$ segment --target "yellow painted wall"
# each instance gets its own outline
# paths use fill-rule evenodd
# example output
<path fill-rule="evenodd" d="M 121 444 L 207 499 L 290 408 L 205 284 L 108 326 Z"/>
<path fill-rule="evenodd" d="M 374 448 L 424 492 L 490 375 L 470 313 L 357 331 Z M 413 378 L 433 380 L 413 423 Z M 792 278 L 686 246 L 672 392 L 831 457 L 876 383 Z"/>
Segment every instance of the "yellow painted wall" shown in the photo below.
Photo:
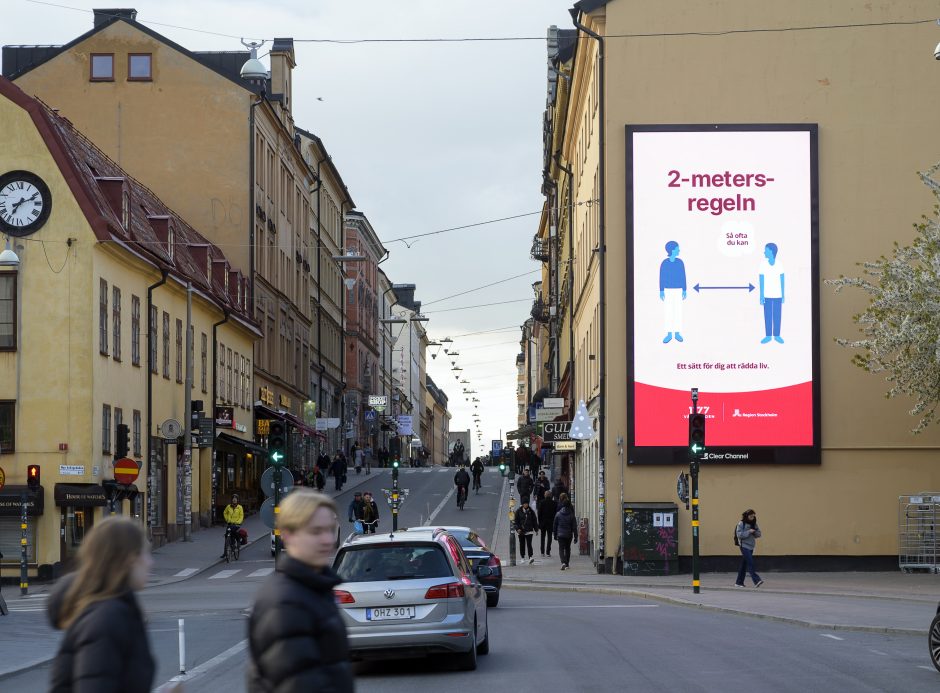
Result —
<path fill-rule="evenodd" d="M 120 20 L 17 79 L 16 84 L 28 94 L 38 96 L 72 121 L 79 129 L 133 176 L 146 183 L 165 203 L 221 247 L 232 265 L 247 273 L 249 266 L 248 227 L 253 213 L 248 209 L 249 177 L 249 137 L 248 108 L 253 96 L 248 90 Z M 152 82 L 126 81 L 128 53 L 152 53 Z M 113 82 L 90 82 L 90 53 L 114 53 L 115 78 Z"/>
<path fill-rule="evenodd" d="M 636 123 L 819 123 L 820 280 L 859 272 L 855 263 L 890 252 L 892 242 L 909 243 L 913 237 L 911 224 L 930 212 L 933 200 L 914 174 L 938 160 L 936 112 L 940 111 L 939 69 L 930 52 L 938 38 L 934 24 L 811 31 L 607 40 L 607 152 L 608 370 L 607 487 L 608 507 L 616 512 L 621 491 L 616 436 L 626 436 L 626 284 L 625 124 Z M 891 555 L 897 551 L 897 495 L 940 488 L 940 466 L 935 465 L 940 427 L 915 437 L 909 433 L 916 421 L 907 414 L 911 402 L 884 399 L 887 383 L 850 365 L 851 354 L 832 340 L 858 334 L 850 316 L 865 305 L 859 293 L 838 294 L 821 285 L 822 466 L 816 467 L 755 466 L 704 468 L 702 476 L 702 554 L 734 554 L 729 531 L 746 506 L 757 509 L 764 532 L 762 553 L 816 555 Z M 864 4 L 811 0 L 772 4 L 732 0 L 721 3 L 612 1 L 606 8 L 606 33 L 705 32 L 730 29 L 917 20 L 933 16 L 935 4 L 921 0 L 900 3 Z M 624 483 L 625 501 L 674 501 L 677 467 L 628 469 Z M 614 511 L 607 528 L 606 554 L 615 555 L 619 542 L 619 519 Z M 680 554 L 690 554 L 689 516 L 681 510 Z"/>

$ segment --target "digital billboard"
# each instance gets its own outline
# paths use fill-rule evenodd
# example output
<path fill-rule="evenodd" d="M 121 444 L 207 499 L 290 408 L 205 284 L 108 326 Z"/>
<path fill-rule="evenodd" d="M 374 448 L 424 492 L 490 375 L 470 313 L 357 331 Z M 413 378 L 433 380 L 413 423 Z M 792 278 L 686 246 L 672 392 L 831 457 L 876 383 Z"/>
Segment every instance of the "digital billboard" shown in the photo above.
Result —
<path fill-rule="evenodd" d="M 687 462 L 690 389 L 699 388 L 698 410 L 706 415 L 706 463 L 819 463 L 817 125 L 740 125 L 628 126 L 626 130 L 627 168 L 627 256 L 628 462 L 632 464 L 667 464 Z"/>

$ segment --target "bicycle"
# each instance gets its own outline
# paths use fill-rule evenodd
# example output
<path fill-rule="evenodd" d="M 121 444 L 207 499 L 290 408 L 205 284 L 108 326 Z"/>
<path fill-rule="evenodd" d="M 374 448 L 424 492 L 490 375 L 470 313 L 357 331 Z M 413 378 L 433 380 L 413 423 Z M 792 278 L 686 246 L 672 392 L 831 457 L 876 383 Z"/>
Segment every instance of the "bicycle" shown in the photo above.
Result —
<path fill-rule="evenodd" d="M 462 485 L 458 486 L 457 497 L 457 501 L 458 507 L 461 511 L 464 509 L 464 505 L 466 501 L 466 487 Z"/>
<path fill-rule="evenodd" d="M 225 557 L 226 563 L 230 563 L 232 559 L 239 560 L 240 552 L 240 538 L 238 534 L 238 526 L 230 524 L 226 526 L 225 539 Z"/>
<path fill-rule="evenodd" d="M 481 485 L 482 487 L 481 480 L 481 474 L 474 474 L 473 479 L 473 488 L 478 495 Z"/>

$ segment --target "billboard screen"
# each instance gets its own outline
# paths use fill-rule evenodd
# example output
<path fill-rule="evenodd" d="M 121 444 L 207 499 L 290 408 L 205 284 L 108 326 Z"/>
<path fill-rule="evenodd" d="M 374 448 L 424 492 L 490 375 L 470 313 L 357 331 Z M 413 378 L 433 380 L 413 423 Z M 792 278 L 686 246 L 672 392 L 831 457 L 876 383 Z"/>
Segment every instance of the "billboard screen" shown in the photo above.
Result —
<path fill-rule="evenodd" d="M 628 461 L 633 464 L 687 463 L 690 389 L 699 388 L 699 410 L 706 414 L 706 463 L 819 463 L 817 126 L 813 125 L 749 125 L 645 126 L 627 126 Z"/>

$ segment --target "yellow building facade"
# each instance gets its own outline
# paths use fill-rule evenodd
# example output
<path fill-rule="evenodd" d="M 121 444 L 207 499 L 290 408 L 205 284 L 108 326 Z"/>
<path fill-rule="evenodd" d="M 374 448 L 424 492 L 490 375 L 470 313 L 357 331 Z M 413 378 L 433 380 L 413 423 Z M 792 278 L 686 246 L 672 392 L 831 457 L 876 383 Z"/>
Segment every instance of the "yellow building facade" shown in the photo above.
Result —
<path fill-rule="evenodd" d="M 25 177 L 48 192 L 40 195 L 49 216 L 34 228 L 6 229 L 19 262 L 0 269 L 4 293 L 3 331 L 8 340 L 0 357 L 2 424 L 0 461 L 6 484 L 0 491 L 0 540 L 5 575 L 16 574 L 20 543 L 19 508 L 24 493 L 29 503 L 28 561 L 31 574 L 51 576 L 70 563 L 86 532 L 107 513 L 120 513 L 140 519 L 157 543 L 177 537 L 187 524 L 176 512 L 183 502 L 190 507 L 190 526 L 195 530 L 208 521 L 215 490 L 210 466 L 213 434 L 228 426 L 233 440 L 250 436 L 250 356 L 259 333 L 249 317 L 245 278 L 230 267 L 223 253 L 165 206 L 152 192 L 133 179 L 66 121 L 0 77 L 0 110 L 3 180 Z M 185 417 L 187 286 L 191 288 L 191 325 L 194 338 L 192 400 L 205 402 L 203 410 L 219 414 L 213 403 L 227 407 L 227 424 L 199 428 L 208 443 L 192 451 L 191 500 L 177 481 L 177 459 L 183 447 L 175 428 L 183 429 Z M 121 425 L 127 425 L 127 457 L 139 463 L 139 476 L 132 486 L 114 486 L 113 462 L 118 455 Z M 28 466 L 39 466 L 40 489 L 25 486 Z M 169 419 L 180 424 L 161 427 Z"/>
<path fill-rule="evenodd" d="M 578 444 L 573 485 L 577 514 L 588 521 L 587 546 L 600 571 L 620 570 L 623 559 L 623 503 L 677 503 L 679 564 L 687 568 L 692 549 L 690 512 L 676 498 L 676 476 L 684 465 L 632 465 L 628 437 L 629 368 L 627 337 L 633 270 L 628 264 L 627 125 L 818 124 L 818 276 L 813 278 L 819 293 L 820 464 L 703 464 L 700 480 L 701 552 L 705 568 L 729 568 L 738 558 L 729 533 L 745 508 L 756 508 L 764 534 L 759 549 L 767 568 L 883 567 L 897 565 L 900 496 L 940 488 L 940 469 L 934 464 L 940 435 L 935 427 L 913 437 L 909 402 L 885 399 L 886 382 L 851 365 L 851 354 L 833 340 L 859 334 L 851 316 L 864 306 L 863 295 L 835 294 L 824 279 L 858 274 L 857 263 L 890 253 L 892 242 L 911 243 L 910 224 L 929 212 L 934 200 L 914 175 L 931 167 L 938 158 L 929 145 L 935 138 L 937 64 L 930 56 L 936 37 L 931 23 L 909 24 L 930 15 L 929 2 L 850 7 L 838 2 L 799 2 L 758 8 L 741 0 L 714 5 L 644 3 L 631 0 L 583 0 L 575 4 L 575 19 L 604 39 L 602 61 L 599 42 L 581 30 L 568 53 L 562 50 L 554 63 L 558 91 L 549 105 L 551 178 L 557 187 L 559 239 L 570 237 L 570 289 L 563 289 L 562 335 L 570 330 L 572 358 L 560 369 L 573 375 L 569 404 L 583 399 L 605 435 Z M 606 263 L 603 297 L 600 263 Z M 798 30 L 837 25 L 843 29 Z"/>

